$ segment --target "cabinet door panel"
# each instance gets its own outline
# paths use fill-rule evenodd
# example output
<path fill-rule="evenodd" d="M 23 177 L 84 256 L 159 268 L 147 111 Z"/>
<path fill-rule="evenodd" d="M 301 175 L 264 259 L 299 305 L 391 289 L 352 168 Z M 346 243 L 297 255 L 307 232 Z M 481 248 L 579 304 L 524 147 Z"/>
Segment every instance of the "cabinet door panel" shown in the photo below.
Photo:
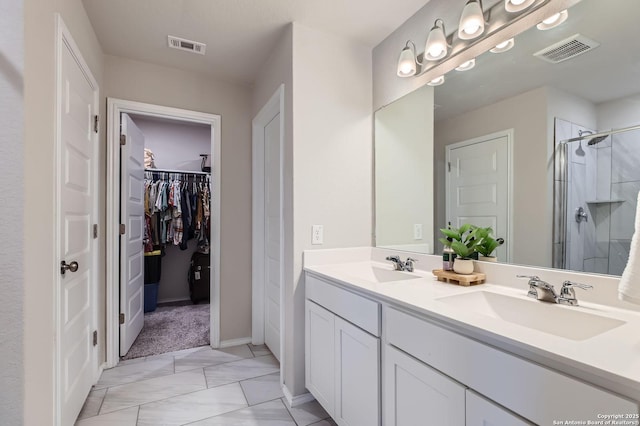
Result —
<path fill-rule="evenodd" d="M 335 322 L 336 364 L 336 402 L 334 419 L 341 426 L 380 425 L 380 409 L 379 350 L 380 340 L 364 331 L 336 316 Z"/>
<path fill-rule="evenodd" d="M 515 426 L 528 426 L 533 424 L 524 420 L 502 407 L 490 401 L 470 390 L 467 390 L 466 397 L 466 426 L 500 426 L 504 425 Z"/>
<path fill-rule="evenodd" d="M 400 351 L 390 346 L 385 346 L 385 380 L 383 396 L 384 400 L 384 406 L 385 426 L 421 426 L 428 424 L 446 426 L 465 426 L 465 387 L 446 376 Z"/>
<path fill-rule="evenodd" d="M 305 338 L 305 361 L 306 387 L 329 414 L 333 416 L 334 412 L 335 390 L 334 378 L 335 370 L 335 315 L 323 308 L 306 299 Z"/>

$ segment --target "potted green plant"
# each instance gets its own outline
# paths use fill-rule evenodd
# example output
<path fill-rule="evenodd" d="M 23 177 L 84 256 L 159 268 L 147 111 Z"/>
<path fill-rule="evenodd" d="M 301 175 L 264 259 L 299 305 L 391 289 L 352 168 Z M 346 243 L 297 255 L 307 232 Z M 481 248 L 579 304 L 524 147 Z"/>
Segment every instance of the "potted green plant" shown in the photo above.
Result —
<path fill-rule="evenodd" d="M 492 235 L 493 231 L 491 227 L 484 228 L 478 228 L 477 236 L 479 241 L 476 247 L 476 250 L 480 255 L 478 260 L 492 262 L 497 262 L 497 257 L 493 255 L 493 254 L 497 247 L 504 243 L 504 239 L 500 238 L 494 239 Z"/>
<path fill-rule="evenodd" d="M 476 251 L 476 247 L 479 242 L 478 235 L 478 228 L 470 224 L 464 224 L 458 228 L 441 229 L 440 231 L 444 234 L 446 238 L 440 238 L 440 241 L 447 247 L 451 247 L 457 257 L 453 263 L 453 269 L 456 273 L 463 274 L 472 274 L 474 269 L 473 260 L 473 256 Z"/>

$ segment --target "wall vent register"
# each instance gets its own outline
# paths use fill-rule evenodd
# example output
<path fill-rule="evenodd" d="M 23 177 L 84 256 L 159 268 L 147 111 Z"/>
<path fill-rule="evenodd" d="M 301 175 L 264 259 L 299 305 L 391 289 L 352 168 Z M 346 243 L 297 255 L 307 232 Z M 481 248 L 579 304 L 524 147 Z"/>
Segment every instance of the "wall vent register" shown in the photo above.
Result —
<path fill-rule="evenodd" d="M 601 45 L 597 42 L 579 34 L 576 34 L 568 38 L 545 48 L 535 53 L 534 56 L 547 62 L 554 63 L 559 63 L 575 57 L 594 49 Z"/>
<path fill-rule="evenodd" d="M 206 44 L 169 35 L 168 38 L 168 44 L 170 48 L 172 48 L 204 55 L 206 50 Z"/>

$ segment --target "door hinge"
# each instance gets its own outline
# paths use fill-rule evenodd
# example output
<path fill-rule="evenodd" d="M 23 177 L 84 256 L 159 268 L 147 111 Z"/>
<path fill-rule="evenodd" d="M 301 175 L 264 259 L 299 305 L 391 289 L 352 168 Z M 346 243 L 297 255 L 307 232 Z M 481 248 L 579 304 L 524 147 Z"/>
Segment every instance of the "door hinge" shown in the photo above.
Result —
<path fill-rule="evenodd" d="M 119 229 L 119 231 L 120 235 L 124 235 L 126 231 L 126 227 L 125 224 L 120 224 Z"/>
<path fill-rule="evenodd" d="M 123 134 L 121 134 L 120 137 L 120 145 L 126 145 L 126 136 Z"/>
<path fill-rule="evenodd" d="M 120 313 L 119 316 L 119 324 L 121 324 L 121 325 L 125 323 L 125 315 L 124 313 Z"/>
<path fill-rule="evenodd" d="M 98 224 L 93 224 L 93 228 L 92 234 L 94 239 L 98 238 Z"/>
<path fill-rule="evenodd" d="M 97 330 L 94 330 L 92 334 L 93 346 L 97 346 L 98 342 L 98 334 Z"/>
<path fill-rule="evenodd" d="M 94 118 L 94 132 L 97 133 L 99 132 L 99 115 L 95 115 Z"/>
<path fill-rule="evenodd" d="M 448 162 L 448 172 L 451 172 L 451 162 Z"/>

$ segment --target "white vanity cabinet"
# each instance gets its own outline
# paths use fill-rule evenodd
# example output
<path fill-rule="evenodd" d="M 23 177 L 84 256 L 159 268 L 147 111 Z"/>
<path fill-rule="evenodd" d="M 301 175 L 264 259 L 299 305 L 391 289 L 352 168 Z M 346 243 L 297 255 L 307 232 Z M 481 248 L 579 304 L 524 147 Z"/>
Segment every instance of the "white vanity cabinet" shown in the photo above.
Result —
<path fill-rule="evenodd" d="M 383 412 L 398 410 L 394 402 L 401 398 L 397 384 L 391 381 L 397 373 L 389 372 L 388 368 L 398 368 L 386 358 L 387 354 L 400 350 L 414 358 L 425 368 L 435 369 L 448 380 L 459 383 L 487 399 L 478 401 L 472 398 L 469 404 L 458 404 L 461 411 L 466 411 L 466 426 L 492 424 L 491 418 L 501 419 L 505 418 L 516 419 L 515 423 L 498 421 L 493 424 L 524 424 L 519 416 L 536 424 L 553 424 L 554 420 L 565 419 L 598 420 L 598 415 L 615 412 L 629 414 L 638 412 L 638 402 L 631 401 L 557 371 L 553 370 L 458 334 L 429 320 L 406 313 L 391 307 L 384 307 L 384 335 L 391 348 L 385 347 L 385 380 L 383 392 L 385 402 Z M 429 384 L 438 394 L 449 395 L 450 383 L 445 380 L 431 380 Z M 420 406 L 406 410 L 412 414 Z M 403 418 L 405 413 L 396 413 L 396 418 Z M 425 418 L 432 418 L 426 412 Z"/>
<path fill-rule="evenodd" d="M 502 407 L 483 397 L 471 390 L 466 390 L 466 426 L 508 425 L 511 426 L 528 426 L 532 424 L 510 412 Z"/>
<path fill-rule="evenodd" d="M 385 346 L 384 351 L 384 381 L 385 385 L 384 400 L 384 426 L 421 426 L 428 424 L 447 426 L 465 426 L 465 395 L 466 387 L 421 362 L 391 346 Z"/>
<path fill-rule="evenodd" d="M 307 274 L 306 278 L 305 325 L 305 359 L 306 387 L 317 400 L 340 426 L 380 425 L 380 304 Z"/>

